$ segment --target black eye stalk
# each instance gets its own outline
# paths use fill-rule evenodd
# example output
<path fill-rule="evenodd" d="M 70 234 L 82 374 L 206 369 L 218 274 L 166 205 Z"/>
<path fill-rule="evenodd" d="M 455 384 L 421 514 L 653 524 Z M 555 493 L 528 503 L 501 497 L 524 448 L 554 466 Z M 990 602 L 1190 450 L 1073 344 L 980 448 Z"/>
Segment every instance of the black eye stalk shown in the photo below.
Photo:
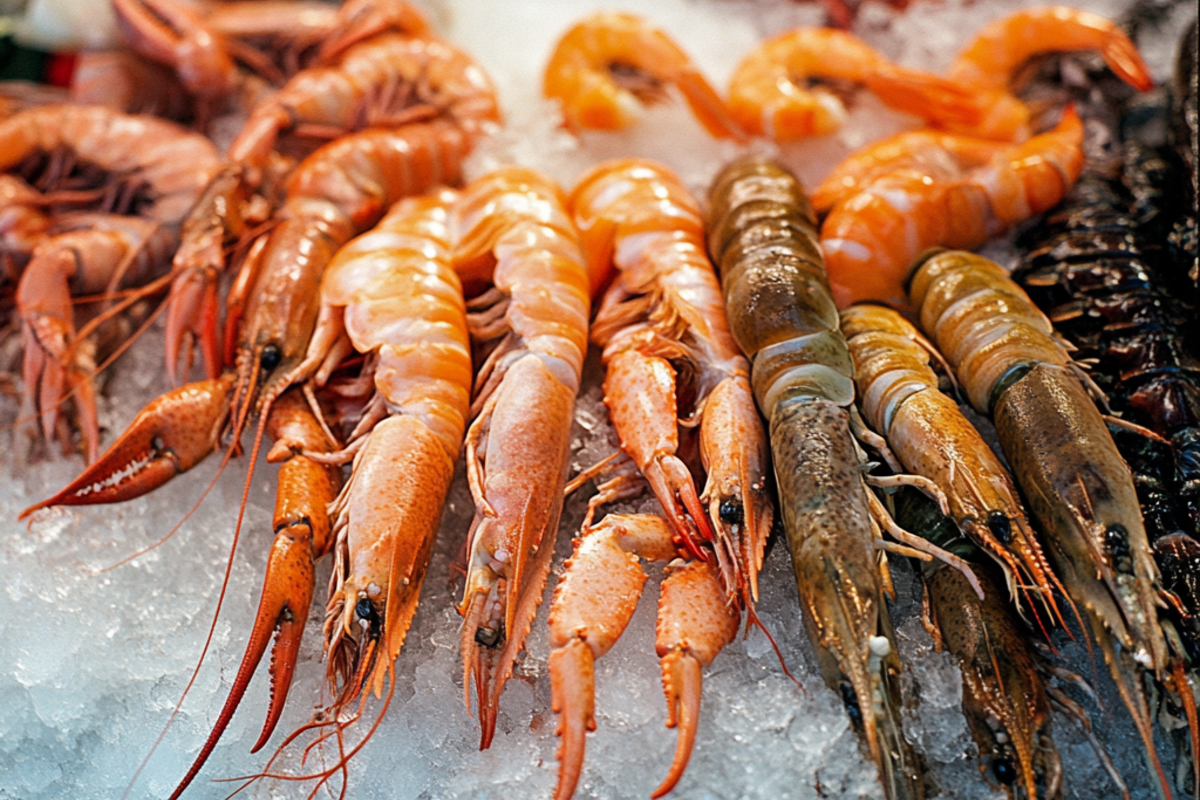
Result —
<path fill-rule="evenodd" d="M 264 347 L 260 356 L 260 366 L 263 371 L 269 372 L 276 368 L 280 363 L 282 358 L 282 354 L 278 346 L 272 344 Z"/>

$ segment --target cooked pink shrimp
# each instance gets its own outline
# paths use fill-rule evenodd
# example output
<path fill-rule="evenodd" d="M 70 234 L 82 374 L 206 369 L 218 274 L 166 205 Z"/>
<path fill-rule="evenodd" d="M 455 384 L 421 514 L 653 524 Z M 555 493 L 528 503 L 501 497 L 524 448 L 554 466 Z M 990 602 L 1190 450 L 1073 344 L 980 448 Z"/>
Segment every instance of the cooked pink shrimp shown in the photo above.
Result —
<path fill-rule="evenodd" d="M 886 104 L 924 117 L 954 119 L 965 125 L 973 124 L 980 115 L 971 96 L 956 84 L 934 75 L 894 65 L 857 37 L 844 31 L 822 28 L 799 27 L 766 41 L 742 61 L 731 79 L 728 102 L 731 115 L 747 132 L 783 141 L 831 133 L 841 127 L 847 114 L 843 99 L 847 86 L 865 86 Z"/>
<path fill-rule="evenodd" d="M 547 63 L 543 85 L 544 96 L 561 101 L 565 124 L 573 129 L 619 130 L 635 123 L 642 105 L 665 100 L 667 85 L 674 85 L 683 96 L 698 119 L 715 138 L 744 138 L 721 98 L 683 51 L 664 32 L 637 15 L 620 12 L 601 12 L 585 19 L 564 34 Z"/>

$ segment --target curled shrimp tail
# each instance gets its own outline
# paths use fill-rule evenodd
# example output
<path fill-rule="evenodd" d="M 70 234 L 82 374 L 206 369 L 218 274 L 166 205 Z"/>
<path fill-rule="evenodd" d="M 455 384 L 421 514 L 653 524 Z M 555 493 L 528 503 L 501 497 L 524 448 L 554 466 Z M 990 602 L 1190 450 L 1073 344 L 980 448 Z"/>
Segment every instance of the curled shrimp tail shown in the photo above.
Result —
<path fill-rule="evenodd" d="M 1147 65 L 1135 45 L 1124 32 L 1118 28 L 1114 28 L 1106 36 L 1101 48 L 1101 55 L 1113 73 L 1138 91 L 1148 91 L 1153 88 L 1154 83 Z"/>
<path fill-rule="evenodd" d="M 980 105 L 979 95 L 953 82 L 932 74 L 888 63 L 880 63 L 865 79 L 864 86 L 891 108 L 918 116 L 939 124 L 961 127 L 975 126 L 981 121 L 984 112 Z"/>

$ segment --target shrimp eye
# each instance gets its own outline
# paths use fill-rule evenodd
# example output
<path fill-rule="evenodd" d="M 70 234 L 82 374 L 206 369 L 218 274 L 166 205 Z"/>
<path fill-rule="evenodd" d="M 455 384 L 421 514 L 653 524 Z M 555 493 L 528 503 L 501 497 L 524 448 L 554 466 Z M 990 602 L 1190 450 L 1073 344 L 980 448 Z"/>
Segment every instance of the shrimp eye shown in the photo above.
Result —
<path fill-rule="evenodd" d="M 1120 572 L 1127 573 L 1132 571 L 1132 563 L 1127 531 L 1122 525 L 1114 523 L 1105 530 L 1105 544 L 1115 568 Z"/>
<path fill-rule="evenodd" d="M 732 500 L 724 500 L 720 503 L 719 512 L 720 519 L 725 523 L 733 525 L 742 523 L 744 515 L 741 505 Z"/>
<path fill-rule="evenodd" d="M 995 759 L 992 763 L 992 771 L 997 781 L 1005 785 L 1013 785 L 1017 778 L 1017 771 L 1009 758 L 1005 757 Z"/>
<path fill-rule="evenodd" d="M 271 344 L 264 347 L 260 356 L 260 366 L 263 371 L 269 372 L 279 365 L 282 355 L 280 349 L 275 345 Z"/>
<path fill-rule="evenodd" d="M 355 606 L 355 613 L 360 620 L 366 621 L 369 625 L 373 625 L 378 620 L 378 616 L 370 600 L 365 597 L 358 600 Z"/>
<path fill-rule="evenodd" d="M 989 529 L 1002 543 L 1007 544 L 1011 542 L 1011 523 L 1007 516 L 1002 512 L 998 510 L 994 510 L 989 513 L 987 520 L 987 525 Z"/>
<path fill-rule="evenodd" d="M 849 717 L 852 723 L 856 729 L 861 729 L 863 725 L 863 717 L 856 693 L 853 688 L 848 684 L 844 683 L 840 685 L 841 695 Z"/>
<path fill-rule="evenodd" d="M 484 627 L 478 628 L 475 635 L 475 641 L 482 646 L 491 648 L 496 646 L 502 637 L 502 626 L 495 629 Z"/>

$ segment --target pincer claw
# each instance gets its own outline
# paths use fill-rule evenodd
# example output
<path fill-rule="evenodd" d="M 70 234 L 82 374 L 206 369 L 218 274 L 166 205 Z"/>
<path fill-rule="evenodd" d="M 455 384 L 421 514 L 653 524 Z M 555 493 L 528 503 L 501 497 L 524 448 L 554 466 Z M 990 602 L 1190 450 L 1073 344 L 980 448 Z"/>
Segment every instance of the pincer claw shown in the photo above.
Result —
<path fill-rule="evenodd" d="M 88 505 L 118 502 L 138 497 L 157 488 L 178 474 L 189 470 L 216 448 L 219 430 L 227 412 L 235 375 L 227 374 L 220 378 L 191 383 L 162 395 L 141 411 L 127 430 L 107 451 L 82 474 L 56 495 L 24 510 L 18 518 L 23 519 L 39 509 L 59 505 Z"/>

